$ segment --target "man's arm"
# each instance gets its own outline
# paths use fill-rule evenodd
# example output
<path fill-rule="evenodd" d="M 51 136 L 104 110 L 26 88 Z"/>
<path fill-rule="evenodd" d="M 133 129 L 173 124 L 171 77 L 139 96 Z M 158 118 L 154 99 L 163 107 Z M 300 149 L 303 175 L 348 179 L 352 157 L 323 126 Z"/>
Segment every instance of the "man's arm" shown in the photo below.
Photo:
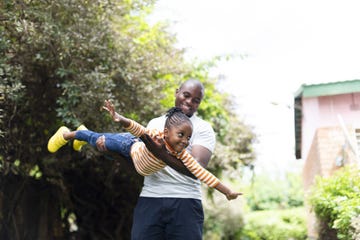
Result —
<path fill-rule="evenodd" d="M 210 160 L 212 153 L 211 151 L 204 147 L 200 145 L 193 145 L 192 147 L 191 154 L 196 160 L 203 168 L 206 168 Z"/>
<path fill-rule="evenodd" d="M 185 166 L 182 161 L 173 156 L 168 153 L 166 149 L 162 139 L 152 139 L 149 135 L 145 134 L 144 134 L 140 137 L 143 142 L 144 142 L 146 146 L 154 156 L 160 159 L 166 163 L 169 166 L 180 173 L 181 173 L 194 179 L 197 179 Z"/>

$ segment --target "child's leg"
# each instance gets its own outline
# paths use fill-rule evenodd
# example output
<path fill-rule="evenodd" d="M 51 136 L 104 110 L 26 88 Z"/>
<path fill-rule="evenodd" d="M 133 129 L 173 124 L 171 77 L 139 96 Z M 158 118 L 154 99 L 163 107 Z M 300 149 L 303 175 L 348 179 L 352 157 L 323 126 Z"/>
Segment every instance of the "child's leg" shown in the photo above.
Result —
<path fill-rule="evenodd" d="M 131 159 L 130 153 L 131 149 L 131 147 L 134 143 L 138 141 L 138 138 L 129 133 L 119 133 L 115 134 L 105 134 L 105 146 L 107 150 L 112 151 L 118 153 L 124 157 L 128 159 Z"/>
<path fill-rule="evenodd" d="M 105 135 L 103 133 L 99 133 L 88 130 L 79 130 L 75 132 L 75 136 L 74 139 L 81 141 L 87 142 L 88 143 L 94 147 L 96 147 L 96 141 L 101 135 Z"/>
<path fill-rule="evenodd" d="M 94 147 L 96 147 L 96 142 L 99 137 L 104 135 L 105 137 L 105 146 L 108 151 L 110 151 L 118 153 L 123 156 L 127 158 L 131 158 L 130 156 L 130 152 L 132 144 L 137 141 L 137 138 L 132 135 L 129 133 L 99 133 L 87 130 L 79 130 L 81 131 L 76 131 L 75 138 L 75 139 L 87 142 Z"/>

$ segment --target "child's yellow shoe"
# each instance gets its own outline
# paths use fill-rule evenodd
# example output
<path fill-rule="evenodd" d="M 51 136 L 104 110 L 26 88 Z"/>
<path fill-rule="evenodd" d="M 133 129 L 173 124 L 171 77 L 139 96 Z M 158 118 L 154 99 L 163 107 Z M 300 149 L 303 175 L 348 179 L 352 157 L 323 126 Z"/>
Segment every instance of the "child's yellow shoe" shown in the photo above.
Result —
<path fill-rule="evenodd" d="M 63 126 L 61 127 L 60 127 L 54 135 L 49 139 L 47 147 L 49 152 L 54 153 L 60 148 L 68 142 L 68 141 L 64 139 L 63 134 L 63 133 L 67 132 L 71 132 L 70 131 L 67 127 Z"/>
<path fill-rule="evenodd" d="M 84 141 L 74 140 L 73 143 L 73 149 L 76 151 L 80 151 L 83 145 L 87 144 L 88 143 Z M 84 125 L 80 125 L 76 130 L 88 130 Z"/>

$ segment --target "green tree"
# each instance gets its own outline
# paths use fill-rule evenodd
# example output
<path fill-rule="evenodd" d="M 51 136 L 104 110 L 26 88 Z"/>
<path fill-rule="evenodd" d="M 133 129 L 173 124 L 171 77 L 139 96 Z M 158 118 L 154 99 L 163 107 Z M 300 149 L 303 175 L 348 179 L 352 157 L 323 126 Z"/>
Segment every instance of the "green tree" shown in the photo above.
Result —
<path fill-rule="evenodd" d="M 102 154 L 86 145 L 81 153 L 72 150 L 70 146 L 59 150 L 56 154 L 49 154 L 46 148 L 47 141 L 60 125 L 64 124 L 74 129 L 81 123 L 98 131 L 123 131 L 105 114 L 99 111 L 104 99 L 112 99 L 120 112 L 144 124 L 153 117 L 162 114 L 173 101 L 174 89 L 184 79 L 197 76 L 207 87 L 207 97 L 198 114 L 212 122 L 218 134 L 219 143 L 233 151 L 227 161 L 215 155 L 213 170 L 220 173 L 224 162 L 229 166 L 251 160 L 251 142 L 254 136 L 231 112 L 231 102 L 229 98 L 215 89 L 215 82 L 207 77 L 207 66 L 200 64 L 189 64 L 183 60 L 183 50 L 175 48 L 176 38 L 167 31 L 167 26 L 161 23 L 150 26 L 145 19 L 151 11 L 154 2 L 150 0 L 118 1 L 114 0 L 14 1 L 5 1 L 0 2 L 0 102 L 0 136 L 1 140 L 0 151 L 0 238 L 60 239 L 72 237 L 78 239 L 127 239 L 130 235 L 132 212 L 143 180 L 126 161 L 112 154 Z"/>

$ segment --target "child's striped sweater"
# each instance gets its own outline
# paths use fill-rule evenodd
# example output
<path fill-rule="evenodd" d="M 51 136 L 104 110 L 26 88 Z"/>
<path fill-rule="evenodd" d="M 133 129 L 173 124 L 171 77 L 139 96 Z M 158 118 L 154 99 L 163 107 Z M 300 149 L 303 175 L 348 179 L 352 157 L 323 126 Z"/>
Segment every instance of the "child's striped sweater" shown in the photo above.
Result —
<path fill-rule="evenodd" d="M 144 176 L 149 175 L 165 167 L 167 165 L 163 161 L 157 158 L 148 150 L 143 142 L 137 142 L 132 145 L 130 156 L 131 155 L 134 165 L 136 169 L 139 174 Z M 165 144 L 169 152 L 183 162 L 190 172 L 201 181 L 205 183 L 211 187 L 216 187 L 220 181 L 211 173 L 202 167 L 185 149 L 181 152 L 176 154 L 171 150 L 169 145 Z M 130 126 L 126 129 L 132 134 L 137 137 L 139 137 L 146 133 L 147 134 L 152 137 L 157 136 L 163 138 L 163 132 L 153 129 L 148 129 L 144 127 L 135 121 L 131 120 Z"/>

